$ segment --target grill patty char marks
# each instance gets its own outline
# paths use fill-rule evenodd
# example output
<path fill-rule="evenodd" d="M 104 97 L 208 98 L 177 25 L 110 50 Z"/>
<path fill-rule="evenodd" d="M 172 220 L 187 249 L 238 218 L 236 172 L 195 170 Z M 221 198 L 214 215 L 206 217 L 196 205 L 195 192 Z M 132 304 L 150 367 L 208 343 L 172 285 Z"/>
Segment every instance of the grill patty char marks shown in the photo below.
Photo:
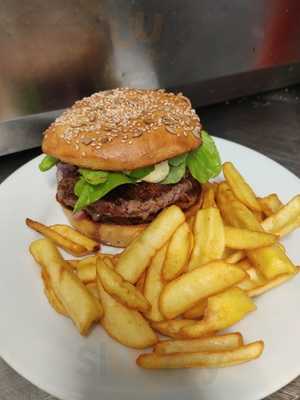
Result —
<path fill-rule="evenodd" d="M 132 184 L 120 186 L 109 193 L 101 199 L 87 207 L 84 210 L 90 217 L 93 221 L 98 222 L 130 225 L 131 224 L 150 223 L 162 209 L 172 204 L 176 204 L 184 210 L 195 204 L 201 191 L 201 185 L 193 178 L 189 175 L 182 179 L 179 183 L 172 185 L 164 185 L 152 183 L 141 182 L 137 184 Z M 71 168 L 67 168 L 66 164 L 60 163 L 58 166 L 58 183 L 57 200 L 66 207 L 73 209 L 77 199 L 74 193 L 74 186 L 78 179 L 78 174 L 77 169 Z"/>

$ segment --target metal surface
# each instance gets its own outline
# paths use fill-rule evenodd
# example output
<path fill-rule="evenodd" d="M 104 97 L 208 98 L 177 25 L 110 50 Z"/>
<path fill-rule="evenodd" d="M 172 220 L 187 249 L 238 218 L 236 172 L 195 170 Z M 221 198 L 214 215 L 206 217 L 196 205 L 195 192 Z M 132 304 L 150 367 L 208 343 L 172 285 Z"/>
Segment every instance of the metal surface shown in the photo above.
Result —
<path fill-rule="evenodd" d="M 293 88 L 275 92 L 266 95 L 253 97 L 215 106 L 204 108 L 198 110 L 205 128 L 214 135 L 238 142 L 257 150 L 279 162 L 300 177 L 300 160 L 299 156 L 300 142 L 300 86 Z M 0 400 L 54 400 L 54 398 L 41 391 L 20 376 L 8 366 L 5 362 L 0 359 Z M 0 182 L 18 167 L 40 153 L 39 148 L 12 155 L 0 157 Z M 300 376 L 297 379 L 278 392 L 269 397 L 268 400 L 295 400 L 300 398 Z M 279 184 L 274 176 L 274 185 Z"/>
<path fill-rule="evenodd" d="M 191 0 L 88 0 L 54 0 L 46 2 L 31 0 L 24 2 L 17 0 L 1 0 L 0 8 L 0 121 L 13 119 L 17 116 L 27 115 L 64 108 L 75 100 L 100 89 L 121 86 L 160 87 L 183 89 L 187 95 L 191 95 L 195 105 L 206 105 L 226 99 L 284 86 L 300 80 L 300 2 L 296 0 L 262 0 L 254 2 L 250 0 L 203 0 L 199 1 Z"/>

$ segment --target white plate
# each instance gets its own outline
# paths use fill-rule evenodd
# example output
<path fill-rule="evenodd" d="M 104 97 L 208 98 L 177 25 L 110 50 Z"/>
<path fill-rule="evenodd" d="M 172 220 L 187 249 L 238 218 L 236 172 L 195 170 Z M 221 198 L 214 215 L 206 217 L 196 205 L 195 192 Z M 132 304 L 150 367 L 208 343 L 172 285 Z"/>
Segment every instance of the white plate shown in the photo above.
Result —
<path fill-rule="evenodd" d="M 127 349 L 109 338 L 98 325 L 87 338 L 80 337 L 70 320 L 56 314 L 50 307 L 43 293 L 39 270 L 28 253 L 28 245 L 39 235 L 25 227 L 24 221 L 27 216 L 48 224 L 65 222 L 65 218 L 55 200 L 55 171 L 43 174 L 38 171 L 39 156 L 21 168 L 6 180 L 0 187 L 0 256 L 1 268 L 0 291 L 0 355 L 18 372 L 33 383 L 48 392 L 64 400 L 86 399 L 91 400 L 127 400 L 137 399 L 150 400 L 154 398 L 178 400 L 184 399 L 219 400 L 258 400 L 277 390 L 300 374 L 300 321 L 299 317 L 300 297 L 300 278 L 295 279 L 256 300 L 259 309 L 233 328 L 244 335 L 246 341 L 261 339 L 265 340 L 265 351 L 260 359 L 243 365 L 225 369 L 148 371 L 136 367 L 135 362 L 138 351 Z M 298 178 L 276 163 L 256 152 L 226 140 L 216 139 L 223 160 L 232 160 L 261 196 L 276 191 L 285 202 L 300 191 L 300 182 Z M 285 240 L 289 255 L 296 263 L 300 263 L 300 235 L 297 231 Z"/>

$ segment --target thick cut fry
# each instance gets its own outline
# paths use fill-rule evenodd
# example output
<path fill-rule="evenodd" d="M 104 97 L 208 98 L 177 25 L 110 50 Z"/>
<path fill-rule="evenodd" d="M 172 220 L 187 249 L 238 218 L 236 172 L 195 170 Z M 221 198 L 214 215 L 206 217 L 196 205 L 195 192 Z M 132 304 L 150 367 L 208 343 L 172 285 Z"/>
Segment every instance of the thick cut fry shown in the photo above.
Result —
<path fill-rule="evenodd" d="M 243 345 L 243 339 L 241 333 L 231 333 L 217 336 L 211 336 L 198 339 L 182 340 L 168 340 L 162 341 L 157 343 L 154 348 L 154 352 L 158 354 L 186 353 L 195 352 L 213 352 L 218 351 L 231 350 L 239 347 Z"/>
<path fill-rule="evenodd" d="M 168 244 L 166 255 L 164 263 L 162 270 L 162 276 L 165 281 L 169 281 L 177 277 L 187 269 L 188 262 L 192 248 L 192 233 L 189 228 L 188 224 L 185 222 L 177 229 L 171 238 Z"/>
<path fill-rule="evenodd" d="M 296 220 L 287 225 L 286 225 L 282 228 L 280 230 L 277 234 L 281 237 L 283 237 L 294 231 L 300 227 L 300 220 L 299 216 Z"/>
<path fill-rule="evenodd" d="M 263 275 L 268 281 L 280 275 L 294 273 L 295 271 L 295 267 L 291 261 L 282 249 L 281 247 L 276 244 L 271 246 L 258 249 L 252 250 L 247 251 L 247 255 L 250 261 Z"/>
<path fill-rule="evenodd" d="M 185 220 L 185 215 L 179 207 L 174 205 L 167 208 L 159 214 L 159 215 L 140 235 L 137 239 L 132 242 L 120 256 L 116 266 L 116 270 L 123 278 L 132 283 L 136 283 L 140 276 L 147 267 L 155 254 L 171 237 L 176 230 Z"/>
<path fill-rule="evenodd" d="M 184 337 L 181 333 L 181 329 L 184 327 L 190 326 L 199 321 L 195 320 L 187 319 L 180 319 L 178 320 L 173 320 L 157 322 L 152 322 L 151 325 L 153 329 L 161 334 L 172 338 L 179 339 L 184 339 Z"/>
<path fill-rule="evenodd" d="M 258 296 L 279 286 L 287 281 L 291 279 L 296 275 L 294 274 L 282 274 L 260 286 L 251 289 L 247 291 L 247 294 L 251 297 L 253 297 Z M 297 274 L 298 272 L 298 268 L 296 272 Z"/>
<path fill-rule="evenodd" d="M 110 336 L 125 346 L 139 349 L 148 347 L 154 345 L 158 340 L 157 336 L 148 323 L 138 311 L 128 308 L 117 301 L 105 291 L 99 279 L 97 279 L 98 288 L 104 311 L 104 316 L 101 321 L 102 326 Z"/>
<path fill-rule="evenodd" d="M 150 308 L 150 304 L 140 291 L 137 290 L 135 286 L 128 282 L 124 280 L 122 276 L 115 271 L 108 263 L 109 259 L 103 259 L 99 257 L 97 261 L 97 275 L 100 280 L 103 287 L 106 292 L 111 295 L 114 299 L 128 307 L 132 309 L 138 310 L 142 312 L 147 312 Z"/>
<path fill-rule="evenodd" d="M 231 264 L 235 264 L 239 262 L 245 258 L 246 257 L 246 253 L 242 250 L 238 251 L 237 251 L 232 254 L 225 259 L 225 262 Z"/>
<path fill-rule="evenodd" d="M 195 319 L 202 318 L 205 312 L 205 310 L 207 306 L 207 299 L 203 299 L 183 314 L 183 317 L 189 319 Z"/>
<path fill-rule="evenodd" d="M 244 179 L 239 172 L 231 162 L 227 162 L 223 164 L 223 171 L 225 178 L 234 194 L 242 203 L 251 209 L 255 211 L 261 211 L 260 205 L 256 198 L 256 196 L 254 192 L 247 182 Z"/>
<path fill-rule="evenodd" d="M 281 231 L 287 226 L 294 223 L 300 218 L 300 195 L 297 195 L 286 205 L 282 207 L 274 214 L 265 219 L 262 223 L 263 229 L 268 232 L 277 234 L 282 236 Z"/>
<path fill-rule="evenodd" d="M 270 216 L 278 212 L 281 207 L 283 207 L 283 203 L 279 199 L 278 195 L 273 193 L 269 195 L 262 198 L 258 198 L 258 201 L 263 212 L 266 216 Z"/>
<path fill-rule="evenodd" d="M 268 246 L 274 244 L 277 240 L 276 235 L 271 234 L 263 232 L 257 232 L 239 228 L 224 226 L 225 238 L 225 245 L 230 248 L 238 250 L 249 249 L 253 249 Z"/>
<path fill-rule="evenodd" d="M 68 263 L 62 257 L 50 239 L 42 239 L 33 242 L 30 246 L 30 251 L 34 258 L 42 267 L 49 280 L 55 294 L 61 302 L 68 314 L 75 324 L 82 335 L 87 334 L 89 329 L 93 323 L 99 320 L 102 316 L 103 310 L 100 304 L 90 293 L 77 276 L 68 269 Z"/>
<path fill-rule="evenodd" d="M 253 211 L 252 209 L 252 212 L 258 222 L 261 223 L 264 219 L 264 215 L 262 211 Z"/>
<path fill-rule="evenodd" d="M 247 277 L 236 286 L 245 291 L 249 294 L 249 290 L 255 289 L 256 288 L 266 283 L 266 280 L 260 272 L 253 267 L 251 267 L 247 269 Z"/>
<path fill-rule="evenodd" d="M 203 190 L 203 200 L 202 207 L 203 209 L 208 208 L 216 208 L 217 206 L 215 200 L 215 192 L 214 185 L 212 184 L 205 184 Z"/>
<path fill-rule="evenodd" d="M 146 274 L 147 270 L 145 270 L 140 277 L 136 284 L 136 286 L 137 290 L 138 290 L 142 293 L 144 293 L 144 283 L 145 285 Z"/>
<path fill-rule="evenodd" d="M 106 260 L 108 257 L 113 263 L 117 260 L 118 254 L 115 255 L 111 254 L 102 253 L 98 253 L 98 254 L 88 256 L 82 259 L 77 260 L 79 259 L 72 260 L 74 259 L 68 260 L 67 260 L 69 264 L 71 264 L 74 269 L 79 269 L 86 266 L 86 265 L 90 265 L 92 264 L 96 267 L 97 258 L 99 257 L 104 258 L 105 256 Z"/>
<path fill-rule="evenodd" d="M 138 357 L 136 362 L 141 367 L 150 369 L 175 368 L 188 368 L 199 367 L 210 368 L 231 366 L 247 362 L 256 359 L 262 354 L 264 347 L 263 341 L 257 341 L 240 347 L 235 349 L 216 352 L 203 352 L 185 353 L 161 354 L 153 353 L 143 354 Z"/>
<path fill-rule="evenodd" d="M 57 313 L 61 314 L 68 317 L 68 314 L 65 308 L 59 299 L 56 295 L 50 284 L 49 280 L 46 274 L 44 274 L 43 269 L 41 274 L 44 285 L 44 292 L 49 302 L 49 303 Z"/>
<path fill-rule="evenodd" d="M 164 288 L 160 297 L 160 309 L 165 318 L 171 319 L 183 313 L 195 305 L 197 302 L 236 284 L 246 277 L 246 272 L 231 264 L 227 264 L 221 261 L 216 261 L 182 275 L 173 281 L 169 282 Z"/>
<path fill-rule="evenodd" d="M 212 332 L 221 330 L 231 326 L 245 317 L 250 312 L 255 310 L 256 306 L 247 294 L 242 290 L 236 287 L 235 287 L 213 296 L 209 297 L 207 301 L 207 306 L 204 317 L 202 320 L 193 325 L 182 328 L 181 333 L 187 338 L 196 338 Z"/>
<path fill-rule="evenodd" d="M 100 248 L 100 244 L 97 242 L 80 233 L 80 232 L 67 225 L 59 224 L 54 225 L 50 226 L 50 228 L 61 235 L 82 246 L 89 252 L 97 252 Z"/>
<path fill-rule="evenodd" d="M 151 305 L 151 309 L 144 314 L 149 320 L 154 321 L 160 321 L 164 320 L 164 318 L 160 311 L 159 304 L 159 300 L 161 292 L 164 286 L 164 283 L 162 279 L 162 270 L 167 250 L 167 243 L 163 248 L 159 250 L 153 258 L 147 270 L 144 287 L 144 295 Z"/>
<path fill-rule="evenodd" d="M 93 263 L 89 264 L 87 264 L 80 266 L 81 267 L 77 269 L 77 275 L 80 280 L 84 283 L 95 282 L 96 280 L 96 265 Z"/>
<path fill-rule="evenodd" d="M 69 253 L 76 256 L 82 256 L 87 254 L 87 249 L 81 245 L 80 245 L 65 237 L 48 227 L 36 221 L 30 220 L 32 219 L 27 218 L 26 223 L 30 228 L 40 233 L 45 237 L 49 239 L 57 245 Z"/>
<path fill-rule="evenodd" d="M 194 214 L 193 216 L 192 216 L 186 220 L 187 224 L 188 224 L 191 231 L 193 232 L 193 229 L 196 217 Z"/>
<path fill-rule="evenodd" d="M 93 296 L 95 296 L 99 301 L 100 299 L 100 297 L 96 282 L 91 282 L 93 283 L 88 283 L 87 282 L 86 287 L 90 292 Z"/>
<path fill-rule="evenodd" d="M 225 247 L 225 239 L 223 222 L 219 210 L 216 208 L 208 208 L 206 209 L 202 209 L 197 212 L 194 227 L 194 245 L 188 267 L 188 270 L 191 271 L 210 261 L 221 259 L 223 255 Z"/>
<path fill-rule="evenodd" d="M 247 271 L 252 268 L 253 268 L 253 266 L 250 262 L 249 259 L 245 258 L 236 263 L 236 267 L 237 266 L 245 271 Z"/>
<path fill-rule="evenodd" d="M 236 198 L 231 190 L 227 184 L 220 184 L 217 194 L 217 203 L 220 210 L 223 218 L 227 225 L 234 226 L 234 227 L 247 229 L 255 231 L 263 231 L 261 224 L 257 220 L 253 213 L 240 201 Z"/>

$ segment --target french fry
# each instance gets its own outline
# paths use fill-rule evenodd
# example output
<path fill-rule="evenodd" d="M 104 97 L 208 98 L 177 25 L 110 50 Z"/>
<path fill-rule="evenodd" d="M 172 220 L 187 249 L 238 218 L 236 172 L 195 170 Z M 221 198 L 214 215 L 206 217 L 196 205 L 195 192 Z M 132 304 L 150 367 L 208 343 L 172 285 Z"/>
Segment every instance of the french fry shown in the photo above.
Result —
<path fill-rule="evenodd" d="M 96 267 L 97 258 L 99 257 L 104 258 L 105 256 L 106 260 L 108 257 L 113 263 L 116 262 L 117 258 L 118 258 L 118 254 L 116 254 L 96 253 L 98 254 L 90 255 L 82 259 L 69 259 L 67 260 L 70 265 L 75 269 L 79 270 L 81 268 L 92 264 Z"/>
<path fill-rule="evenodd" d="M 67 317 L 68 317 L 68 314 L 64 306 L 56 295 L 50 284 L 49 280 L 46 274 L 42 272 L 41 274 L 44 285 L 44 292 L 47 298 L 49 303 L 53 308 L 56 312 Z"/>
<path fill-rule="evenodd" d="M 73 255 L 78 256 L 82 256 L 87 254 L 87 249 L 81 245 L 78 244 L 63 236 L 45 225 L 31 219 L 27 218 L 26 221 L 27 226 L 36 231 L 40 233 L 45 237 L 49 239 L 58 246 L 65 250 L 67 252 Z"/>
<path fill-rule="evenodd" d="M 162 354 L 153 353 L 143 354 L 138 357 L 136 362 L 140 367 L 149 369 L 182 368 L 192 368 L 196 367 L 201 368 L 201 367 L 205 368 L 226 367 L 244 363 L 257 358 L 262 354 L 264 347 L 263 341 L 258 341 L 230 350 L 224 350 L 217 352 L 204 352 L 184 353 Z"/>
<path fill-rule="evenodd" d="M 214 185 L 209 183 L 203 185 L 203 200 L 202 207 L 203 209 L 217 207 L 215 200 L 215 192 Z"/>
<path fill-rule="evenodd" d="M 137 290 L 138 290 L 142 293 L 144 293 L 144 287 L 146 276 L 146 274 L 147 270 L 145 270 L 139 278 L 136 284 L 136 286 Z"/>
<path fill-rule="evenodd" d="M 262 198 L 257 199 L 259 203 L 262 210 L 266 216 L 270 216 L 278 212 L 281 207 L 283 207 L 283 203 L 280 200 L 277 194 L 274 193 L 269 195 Z"/>
<path fill-rule="evenodd" d="M 191 231 L 193 232 L 193 229 L 196 217 L 195 216 L 194 214 L 193 216 L 192 216 L 186 220 L 187 224 L 188 224 Z"/>
<path fill-rule="evenodd" d="M 93 283 L 88 283 L 87 282 L 86 287 L 90 292 L 93 296 L 95 296 L 99 301 L 100 299 L 100 297 L 96 282 L 91 282 Z"/>
<path fill-rule="evenodd" d="M 238 251 L 237 251 L 232 254 L 225 259 L 225 262 L 231 264 L 235 264 L 239 262 L 245 258 L 246 256 L 246 255 L 245 251 L 241 250 L 240 250 Z"/>
<path fill-rule="evenodd" d="M 262 211 L 253 211 L 252 209 L 252 212 L 258 222 L 261 223 L 264 219 L 264 215 Z"/>
<path fill-rule="evenodd" d="M 219 210 L 216 208 L 208 208 L 206 209 L 202 209 L 197 212 L 194 227 L 194 245 L 188 267 L 188 271 L 191 271 L 210 261 L 222 259 L 225 247 L 225 239 L 223 222 Z"/>
<path fill-rule="evenodd" d="M 140 291 L 137 290 L 135 286 L 128 282 L 124 280 L 122 276 L 115 271 L 109 264 L 110 259 L 103 259 L 99 257 L 97 261 L 97 275 L 100 280 L 103 287 L 105 291 L 109 294 L 117 301 L 121 303 L 129 308 L 144 312 L 148 311 L 150 308 L 150 304 Z"/>
<path fill-rule="evenodd" d="M 147 270 L 146 275 L 143 292 L 145 297 L 151 305 L 151 309 L 144 314 L 149 320 L 154 321 L 160 321 L 164 320 L 159 307 L 159 300 L 161 292 L 164 286 L 164 283 L 162 279 L 162 270 L 167 250 L 167 243 L 156 254 L 153 258 Z"/>
<path fill-rule="evenodd" d="M 262 211 L 259 202 L 257 201 L 255 193 L 239 172 L 231 162 L 227 162 L 223 164 L 223 171 L 225 178 L 234 194 L 237 198 L 239 200 L 246 206 L 255 211 Z"/>
<path fill-rule="evenodd" d="M 96 280 L 96 265 L 92 263 L 90 264 L 86 263 L 85 265 L 79 266 L 81 267 L 77 269 L 77 275 L 80 280 L 84 283 L 95 282 Z"/>
<path fill-rule="evenodd" d="M 263 231 L 261 224 L 257 220 L 253 213 L 240 201 L 236 198 L 231 190 L 226 183 L 219 185 L 217 196 L 217 203 L 220 210 L 223 218 L 227 225 L 250 230 L 255 231 Z"/>
<path fill-rule="evenodd" d="M 228 288 L 235 285 L 246 277 L 245 271 L 231 264 L 227 264 L 222 261 L 216 261 L 205 265 L 190 272 L 185 273 L 176 279 L 168 283 L 164 288 L 160 296 L 160 310 L 166 319 L 171 319 L 183 313 L 195 305 L 199 301 Z"/>
<path fill-rule="evenodd" d="M 154 348 L 154 352 L 158 354 L 186 353 L 195 352 L 209 352 L 229 350 L 235 349 L 243 345 L 243 339 L 241 333 L 230 333 L 226 334 L 217 336 L 211 336 L 198 339 L 182 340 L 167 340 L 161 341 L 156 344 Z"/>
<path fill-rule="evenodd" d="M 237 266 L 245 271 L 247 271 L 252 268 L 253 268 L 253 266 L 250 262 L 249 259 L 245 258 L 236 263 L 236 267 Z"/>
<path fill-rule="evenodd" d="M 150 326 L 149 324 L 137 310 L 130 309 L 117 301 L 105 291 L 101 283 L 100 279 L 97 278 L 98 289 L 100 294 L 101 301 L 103 305 L 104 315 L 101 321 L 103 327 L 109 335 L 120 343 L 128 347 L 140 349 L 154 345 L 158 340 L 157 336 Z"/>
<path fill-rule="evenodd" d="M 175 231 L 168 244 L 165 260 L 162 269 L 162 276 L 165 281 L 169 281 L 177 277 L 187 269 L 189 259 L 192 248 L 192 233 L 189 228 L 188 224 L 185 222 Z"/>
<path fill-rule="evenodd" d="M 97 252 L 100 248 L 100 244 L 97 242 L 80 233 L 80 232 L 67 225 L 59 224 L 54 225 L 50 226 L 50 228 L 64 237 L 69 239 L 73 242 L 78 244 L 84 247 L 89 252 L 94 253 L 92 252 Z"/>
<path fill-rule="evenodd" d="M 207 305 L 207 299 L 203 299 L 191 308 L 186 311 L 183 315 L 183 318 L 190 319 L 195 319 L 202 318 L 205 312 Z"/>
<path fill-rule="evenodd" d="M 184 327 L 190 326 L 199 321 L 195 320 L 187 319 L 180 319 L 178 320 L 173 320 L 157 322 L 152 322 L 151 325 L 153 329 L 161 334 L 172 338 L 179 339 L 184 339 L 184 337 L 181 333 L 181 329 Z"/>
<path fill-rule="evenodd" d="M 155 254 L 171 237 L 176 230 L 185 220 L 185 215 L 179 207 L 173 205 L 163 210 L 155 220 L 151 222 L 149 226 L 140 234 L 137 239 L 132 242 L 120 256 L 116 266 L 116 270 L 123 278 L 132 283 L 136 283 L 140 276 L 147 267 Z"/>
<path fill-rule="evenodd" d="M 276 235 L 270 234 L 263 232 L 257 232 L 239 228 L 224 226 L 225 238 L 225 245 L 230 248 L 234 249 L 239 250 L 253 249 L 268 246 L 274 244 L 277 240 Z"/>
<path fill-rule="evenodd" d="M 40 239 L 31 243 L 30 248 L 30 252 L 34 258 L 42 267 L 47 276 L 55 294 L 63 305 L 67 313 L 73 321 L 82 335 L 86 335 L 92 324 L 101 318 L 103 310 L 99 302 L 92 296 L 88 290 L 82 283 L 77 276 L 67 269 L 68 263 L 63 259 L 53 243 L 48 239 Z"/>
<path fill-rule="evenodd" d="M 274 214 L 265 219 L 262 223 L 263 229 L 268 232 L 277 234 L 282 237 L 282 230 L 286 228 L 286 226 L 293 224 L 297 221 L 296 226 L 298 226 L 300 222 L 299 217 L 300 219 L 300 195 L 297 195 L 286 205 L 282 207 Z"/>
<path fill-rule="evenodd" d="M 278 244 L 270 246 L 247 251 L 247 255 L 250 261 L 263 275 L 268 281 L 280 275 L 285 274 L 293 274 L 295 271 L 295 267 L 294 265 L 282 249 Z"/>
<path fill-rule="evenodd" d="M 294 274 L 282 274 L 260 286 L 258 286 L 247 291 L 247 293 L 250 297 L 254 297 L 258 296 L 279 286 L 287 281 L 291 279 L 296 275 Z M 300 272 L 299 271 L 299 268 L 297 268 L 296 273 Z"/>
<path fill-rule="evenodd" d="M 181 329 L 180 333 L 187 338 L 195 338 L 217 331 L 228 328 L 245 317 L 250 312 L 254 311 L 257 308 L 248 295 L 242 290 L 240 288 L 234 287 L 208 298 L 206 311 L 203 319 L 192 325 Z"/>

